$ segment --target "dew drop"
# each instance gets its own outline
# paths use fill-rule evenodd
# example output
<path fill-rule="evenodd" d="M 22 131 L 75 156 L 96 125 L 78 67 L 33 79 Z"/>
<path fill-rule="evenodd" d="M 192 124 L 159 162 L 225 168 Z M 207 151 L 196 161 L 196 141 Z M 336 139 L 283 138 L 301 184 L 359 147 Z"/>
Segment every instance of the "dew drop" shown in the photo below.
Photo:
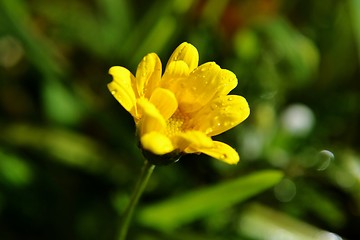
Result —
<path fill-rule="evenodd" d="M 213 109 L 213 111 L 217 109 L 218 109 L 218 105 L 216 103 L 212 103 L 210 107 L 212 111 Z"/>
<path fill-rule="evenodd" d="M 331 151 L 327 150 L 323 150 L 318 153 L 317 165 L 317 169 L 318 171 L 322 171 L 328 168 L 330 164 L 335 157 L 334 155 Z"/>
<path fill-rule="evenodd" d="M 225 127 L 232 126 L 235 124 L 232 122 L 224 122 L 223 124 Z"/>
<path fill-rule="evenodd" d="M 222 123 L 219 118 L 218 116 L 217 116 L 213 118 L 211 122 L 213 124 L 211 125 L 215 127 L 219 127 L 223 124 Z"/>
<path fill-rule="evenodd" d="M 220 159 L 226 159 L 227 158 L 227 154 L 222 154 L 220 157 Z"/>
<path fill-rule="evenodd" d="M 208 128 L 206 131 L 206 134 L 209 134 L 213 132 L 213 129 L 212 128 Z"/>
<path fill-rule="evenodd" d="M 115 89 L 114 91 L 113 89 L 111 92 L 112 95 L 115 95 L 116 93 Z"/>
<path fill-rule="evenodd" d="M 227 97 L 229 98 L 226 100 L 231 101 L 234 99 L 232 97 Z"/>

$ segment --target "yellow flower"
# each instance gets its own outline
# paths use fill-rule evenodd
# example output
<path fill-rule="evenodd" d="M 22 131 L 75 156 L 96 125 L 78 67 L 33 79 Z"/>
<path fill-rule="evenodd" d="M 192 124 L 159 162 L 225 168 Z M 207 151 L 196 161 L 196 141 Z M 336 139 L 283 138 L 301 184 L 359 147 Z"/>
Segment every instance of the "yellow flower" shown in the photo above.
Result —
<path fill-rule="evenodd" d="M 114 80 L 108 84 L 109 90 L 117 100 L 133 117 L 137 127 L 141 148 L 147 152 L 159 157 L 172 154 L 203 153 L 230 164 L 236 164 L 239 160 L 239 156 L 233 148 L 222 142 L 212 140 L 211 137 L 222 133 L 239 124 L 249 116 L 250 111 L 246 99 L 237 95 L 228 95 L 229 92 L 237 86 L 237 78 L 230 70 L 221 69 L 215 62 L 208 62 L 198 66 L 198 50 L 192 45 L 186 42 L 179 45 L 171 56 L 162 75 L 162 66 L 159 57 L 154 53 L 147 54 L 139 64 L 135 76 L 126 68 L 118 66 L 111 67 L 109 71 Z"/>

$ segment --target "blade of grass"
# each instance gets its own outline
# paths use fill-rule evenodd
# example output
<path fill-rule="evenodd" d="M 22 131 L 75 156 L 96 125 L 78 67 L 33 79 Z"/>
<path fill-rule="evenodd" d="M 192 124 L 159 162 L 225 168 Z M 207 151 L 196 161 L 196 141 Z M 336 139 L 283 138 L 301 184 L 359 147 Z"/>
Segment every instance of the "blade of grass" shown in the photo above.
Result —
<path fill-rule="evenodd" d="M 175 197 L 156 204 L 145 207 L 139 212 L 138 217 L 139 222 L 144 225 L 162 231 L 171 231 L 180 226 L 222 210 L 224 209 L 240 203 L 253 196 L 271 187 L 280 181 L 283 175 L 280 171 L 270 170 L 265 170 L 213 186 L 192 191 L 180 196 Z"/>

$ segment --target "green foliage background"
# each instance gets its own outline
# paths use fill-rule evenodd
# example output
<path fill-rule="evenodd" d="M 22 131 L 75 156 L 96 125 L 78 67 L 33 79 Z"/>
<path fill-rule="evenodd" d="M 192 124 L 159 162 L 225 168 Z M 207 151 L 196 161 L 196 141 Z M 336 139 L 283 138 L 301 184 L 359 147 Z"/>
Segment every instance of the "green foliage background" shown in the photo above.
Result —
<path fill-rule="evenodd" d="M 251 116 L 242 124 L 228 132 L 216 137 L 236 148 L 242 158 L 237 166 L 229 166 L 203 155 L 187 155 L 174 165 L 156 168 L 140 204 L 130 230 L 129 239 L 211 239 L 359 239 L 360 191 L 359 113 L 360 93 L 360 0 L 303 1 L 299 0 L 159 0 L 155 1 L 105 0 L 27 0 L 0 0 L 0 239 L 115 239 L 120 218 L 141 168 L 143 159 L 137 146 L 132 117 L 115 101 L 105 86 L 111 79 L 107 72 L 112 65 L 125 66 L 133 72 L 143 56 L 150 52 L 157 52 L 164 64 L 177 45 L 186 40 L 196 46 L 200 54 L 200 63 L 215 61 L 222 67 L 232 70 L 240 81 L 234 93 L 244 96 L 250 104 Z"/>

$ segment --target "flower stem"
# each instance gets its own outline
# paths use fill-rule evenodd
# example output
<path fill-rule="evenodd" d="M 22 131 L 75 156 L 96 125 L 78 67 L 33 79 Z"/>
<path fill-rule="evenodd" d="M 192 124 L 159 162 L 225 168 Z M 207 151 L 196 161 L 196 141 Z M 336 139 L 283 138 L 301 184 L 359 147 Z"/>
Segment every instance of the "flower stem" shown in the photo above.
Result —
<path fill-rule="evenodd" d="M 141 172 L 140 178 L 139 178 L 132 195 L 129 203 L 124 213 L 122 221 L 120 228 L 118 240 L 125 240 L 128 230 L 131 219 L 135 208 L 138 202 L 140 197 L 142 194 L 155 167 L 156 166 L 148 162 L 150 161 L 145 160 L 145 162 Z"/>

